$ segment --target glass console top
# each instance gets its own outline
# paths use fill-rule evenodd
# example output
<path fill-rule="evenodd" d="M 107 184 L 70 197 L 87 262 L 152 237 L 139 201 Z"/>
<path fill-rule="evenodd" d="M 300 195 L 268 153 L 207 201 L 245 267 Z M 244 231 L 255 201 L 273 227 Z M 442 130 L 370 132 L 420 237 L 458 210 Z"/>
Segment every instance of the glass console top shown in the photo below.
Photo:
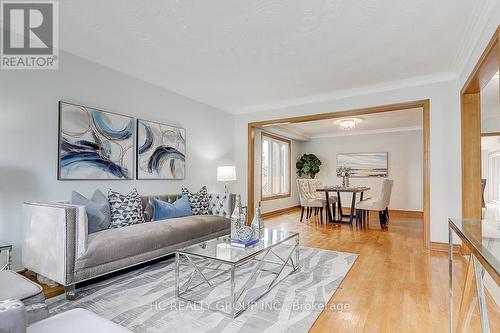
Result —
<path fill-rule="evenodd" d="M 450 222 L 459 236 L 463 239 L 465 238 L 475 249 L 489 264 L 497 274 L 500 274 L 500 221 L 484 219 L 486 220 L 459 219 L 449 219 Z"/>

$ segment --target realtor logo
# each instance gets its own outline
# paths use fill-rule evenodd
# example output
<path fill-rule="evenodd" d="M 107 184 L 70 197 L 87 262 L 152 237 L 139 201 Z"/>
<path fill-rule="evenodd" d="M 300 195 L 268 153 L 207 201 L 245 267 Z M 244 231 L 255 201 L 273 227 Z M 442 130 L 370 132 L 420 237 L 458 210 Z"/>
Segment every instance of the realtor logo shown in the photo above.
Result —
<path fill-rule="evenodd" d="M 0 65 L 0 69 L 58 69 L 58 3 L 55 1 L 1 1 L 1 14 L 2 22 Z"/>

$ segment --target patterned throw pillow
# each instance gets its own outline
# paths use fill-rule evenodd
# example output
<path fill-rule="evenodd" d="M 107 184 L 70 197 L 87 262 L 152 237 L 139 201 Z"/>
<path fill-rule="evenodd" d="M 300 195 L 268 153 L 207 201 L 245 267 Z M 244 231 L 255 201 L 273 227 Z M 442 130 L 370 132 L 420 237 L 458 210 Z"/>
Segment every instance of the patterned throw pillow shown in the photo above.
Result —
<path fill-rule="evenodd" d="M 209 209 L 209 202 L 208 198 L 207 187 L 203 186 L 197 193 L 192 193 L 186 188 L 182 186 L 182 195 L 188 195 L 189 202 L 192 210 L 192 215 L 208 215 Z"/>
<path fill-rule="evenodd" d="M 144 223 L 142 204 L 141 199 L 136 189 L 134 189 L 127 195 L 125 195 L 109 190 L 108 197 L 111 213 L 111 223 L 110 228 L 118 228 L 140 223 Z"/>

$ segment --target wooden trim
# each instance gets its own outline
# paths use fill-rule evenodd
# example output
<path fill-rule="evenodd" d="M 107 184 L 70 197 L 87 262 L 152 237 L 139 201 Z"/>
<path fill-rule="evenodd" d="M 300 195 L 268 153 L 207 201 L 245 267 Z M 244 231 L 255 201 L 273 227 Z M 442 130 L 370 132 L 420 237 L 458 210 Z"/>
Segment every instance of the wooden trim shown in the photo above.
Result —
<path fill-rule="evenodd" d="M 291 193 L 287 193 L 289 194 L 284 194 L 268 196 L 263 196 L 261 193 L 261 197 L 260 200 L 263 201 L 269 201 L 282 199 L 291 197 Z"/>
<path fill-rule="evenodd" d="M 293 212 L 301 207 L 300 205 L 296 205 L 296 206 L 289 207 L 272 211 L 264 213 L 262 216 L 264 219 L 281 215 L 287 214 Z"/>
<path fill-rule="evenodd" d="M 499 25 L 491 38 L 489 42 L 461 90 L 461 95 L 479 93 L 484 86 L 488 83 L 499 68 L 500 60 L 500 45 L 499 41 L 500 37 L 500 25 Z"/>
<path fill-rule="evenodd" d="M 423 219 L 424 215 L 424 211 L 417 211 L 401 210 L 397 210 L 389 209 L 389 213 L 390 217 L 401 217 L 408 218 Z M 350 207 L 343 207 L 342 210 L 344 214 L 349 214 L 350 212 Z M 376 211 L 370 211 L 370 217 L 377 217 L 378 219 L 378 212 Z"/>
<path fill-rule="evenodd" d="M 481 137 L 497 136 L 500 136 L 500 132 L 487 132 L 485 133 L 481 133 Z"/>
<path fill-rule="evenodd" d="M 448 243 L 436 242 L 431 242 L 430 245 L 430 250 L 433 251 L 444 252 L 448 253 L 449 248 L 449 244 Z M 458 254 L 460 253 L 461 245 L 459 244 L 454 244 L 453 247 L 453 252 L 454 254 Z"/>
<path fill-rule="evenodd" d="M 383 112 L 398 111 L 423 107 L 424 104 L 430 100 L 422 100 L 404 103 L 400 103 L 364 108 L 356 109 L 345 111 L 323 113 L 303 116 L 260 121 L 249 123 L 249 125 L 255 128 L 277 124 L 288 123 L 297 123 L 331 119 L 355 116 L 360 115 L 370 114 Z"/>
<path fill-rule="evenodd" d="M 430 248 L 430 188 L 431 190 L 430 181 L 430 101 L 426 100 L 423 104 L 422 119 L 423 117 L 423 239 L 424 247 L 428 249 Z"/>
<path fill-rule="evenodd" d="M 424 212 L 422 211 L 417 211 L 397 210 L 389 210 L 389 215 L 392 216 L 398 217 L 413 218 L 418 218 L 423 219 L 424 215 Z"/>
<path fill-rule="evenodd" d="M 481 116 L 480 93 L 464 94 L 461 98 L 461 125 L 462 175 L 462 218 L 481 219 L 482 215 L 481 188 L 481 138 L 480 134 L 481 124 Z"/>
<path fill-rule="evenodd" d="M 255 133 L 255 129 L 268 125 L 283 123 L 296 123 L 320 120 L 331 119 L 377 113 L 422 108 L 423 112 L 423 139 L 424 145 L 423 150 L 424 195 L 423 193 L 424 205 L 424 223 L 423 242 L 426 249 L 430 248 L 430 160 L 429 156 L 430 146 L 430 122 L 429 118 L 430 108 L 430 101 L 427 99 L 404 103 L 399 103 L 345 111 L 324 113 L 311 115 L 270 120 L 248 123 L 248 154 L 247 158 L 248 162 L 247 197 L 247 201 L 248 207 L 255 207 L 255 179 L 254 160 L 255 144 L 254 139 Z M 253 216 L 253 209 L 249 209 L 249 221 Z"/>
<path fill-rule="evenodd" d="M 291 148 L 292 142 L 290 139 L 284 138 L 261 130 L 261 143 L 262 145 L 263 137 L 267 137 L 276 141 L 280 141 L 288 144 L 288 148 L 289 170 L 288 181 L 289 189 L 288 193 L 286 193 L 275 195 L 264 196 L 262 192 L 262 159 L 260 165 L 260 176 L 261 184 L 259 184 L 260 190 L 260 201 L 267 201 L 280 199 L 287 198 L 291 197 L 291 185 L 292 187 L 291 180 L 292 167 L 291 156 Z"/>
<path fill-rule="evenodd" d="M 291 147 L 291 141 L 290 139 L 279 136 L 263 131 L 261 131 L 261 137 L 265 137 L 264 136 L 275 140 L 285 142 L 289 144 Z"/>
<path fill-rule="evenodd" d="M 491 136 L 498 133 L 481 133 L 481 89 L 490 81 L 492 77 L 500 67 L 500 25 L 493 35 L 489 42 L 461 90 L 461 130 L 462 178 L 462 218 L 482 219 L 481 200 L 482 196 L 481 181 L 481 136 Z"/>

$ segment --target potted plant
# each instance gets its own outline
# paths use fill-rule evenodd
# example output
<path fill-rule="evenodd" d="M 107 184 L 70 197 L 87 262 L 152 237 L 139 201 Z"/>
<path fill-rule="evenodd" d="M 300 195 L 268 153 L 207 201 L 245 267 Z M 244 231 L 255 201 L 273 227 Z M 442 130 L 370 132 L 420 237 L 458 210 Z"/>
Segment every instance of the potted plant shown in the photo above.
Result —
<path fill-rule="evenodd" d="M 322 163 L 316 155 L 312 154 L 304 154 L 299 160 L 296 164 L 297 173 L 300 177 L 303 175 L 307 175 L 311 178 L 314 179 L 316 174 L 319 173 L 321 164 Z"/>
<path fill-rule="evenodd" d="M 345 187 L 349 187 L 349 178 L 351 175 L 351 168 L 347 166 L 344 165 L 337 168 L 337 176 L 342 177 L 342 186 Z"/>

